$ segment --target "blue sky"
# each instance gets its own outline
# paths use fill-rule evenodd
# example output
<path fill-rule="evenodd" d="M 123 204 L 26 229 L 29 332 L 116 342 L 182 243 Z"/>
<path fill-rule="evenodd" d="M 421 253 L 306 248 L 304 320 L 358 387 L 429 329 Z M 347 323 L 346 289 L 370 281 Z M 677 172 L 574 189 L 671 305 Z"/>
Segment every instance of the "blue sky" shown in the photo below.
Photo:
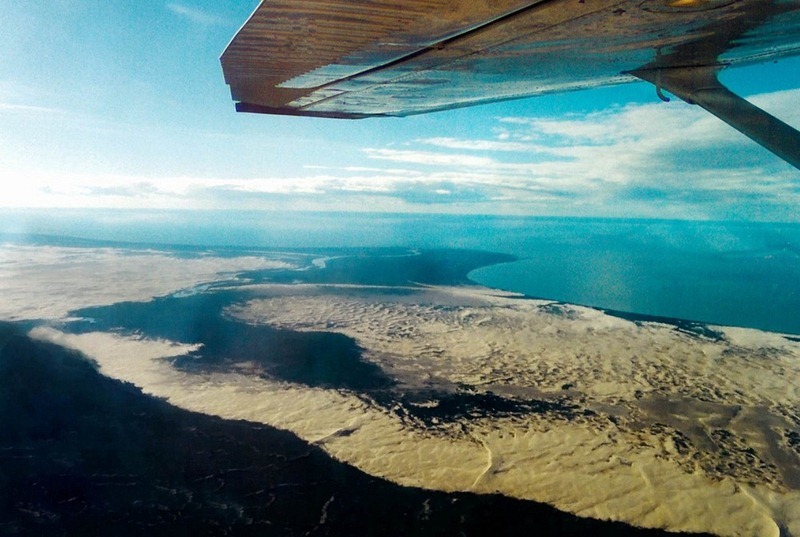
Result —
<path fill-rule="evenodd" d="M 5 1 L 0 17 L 0 143 L 0 207 L 70 207 L 411 212 L 800 221 L 800 173 L 701 110 L 677 101 L 660 103 L 652 86 L 642 83 L 495 104 L 408 118 L 349 121 L 236 114 L 217 59 L 225 46 L 257 4 L 255 0 L 228 2 L 35 0 L 20 2 Z M 774 64 L 729 70 L 722 75 L 731 87 L 789 123 L 800 127 L 800 59 L 786 59 Z"/>

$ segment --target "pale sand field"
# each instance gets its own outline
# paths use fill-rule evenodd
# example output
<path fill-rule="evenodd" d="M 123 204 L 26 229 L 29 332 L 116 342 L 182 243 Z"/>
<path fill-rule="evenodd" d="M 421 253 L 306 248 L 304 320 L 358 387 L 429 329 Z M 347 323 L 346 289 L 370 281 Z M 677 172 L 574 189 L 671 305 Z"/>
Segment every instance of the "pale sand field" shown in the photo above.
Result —
<path fill-rule="evenodd" d="M 800 535 L 800 449 L 794 436 L 800 428 L 800 345 L 779 335 L 744 329 L 717 328 L 719 339 L 681 332 L 670 325 L 628 322 L 593 309 L 528 300 L 478 287 L 430 288 L 393 295 L 380 289 L 336 286 L 267 285 L 249 288 L 261 297 L 228 309 L 227 314 L 244 322 L 298 330 L 336 331 L 354 338 L 363 349 L 365 358 L 399 381 L 398 390 L 454 393 L 457 389 L 496 393 L 512 400 L 558 402 L 574 410 L 566 413 L 554 409 L 502 415 L 458 416 L 429 425 L 349 391 L 304 387 L 259 376 L 259 363 L 239 363 L 228 373 L 199 374 L 176 370 L 168 358 L 195 350 L 193 346 L 104 333 L 69 335 L 50 328 L 36 328 L 31 335 L 80 350 L 98 362 L 103 373 L 130 382 L 181 407 L 228 418 L 258 421 L 289 430 L 365 471 L 404 484 L 453 491 L 495 492 L 545 502 L 576 514 L 674 530 L 708 531 L 721 535 Z M 422 405 L 437 406 L 434 396 Z"/>
<path fill-rule="evenodd" d="M 0 244 L 0 319 L 9 320 L 34 319 L 61 319 L 71 310 L 84 307 L 111 304 L 122 301 L 145 301 L 151 298 L 212 281 L 217 281 L 238 272 L 249 270 L 292 268 L 291 264 L 279 259 L 257 256 L 221 257 L 211 255 L 180 259 L 170 252 L 109 248 L 81 248 Z"/>

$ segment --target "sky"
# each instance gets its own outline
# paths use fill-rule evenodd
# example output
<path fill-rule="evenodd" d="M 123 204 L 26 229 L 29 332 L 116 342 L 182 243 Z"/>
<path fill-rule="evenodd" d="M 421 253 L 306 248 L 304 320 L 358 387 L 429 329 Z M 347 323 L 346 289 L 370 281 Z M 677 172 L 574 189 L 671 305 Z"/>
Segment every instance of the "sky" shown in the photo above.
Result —
<path fill-rule="evenodd" d="M 0 0 L 0 208 L 41 208 L 171 209 L 348 211 L 690 219 L 800 222 L 800 173 L 715 118 L 678 100 L 662 103 L 651 85 L 638 83 L 500 103 L 405 118 L 340 120 L 237 114 L 219 64 L 219 55 L 259 2 L 255 0 L 230 1 Z M 800 60 L 791 58 L 764 65 L 726 70 L 721 77 L 730 87 L 788 123 L 800 128 Z"/>

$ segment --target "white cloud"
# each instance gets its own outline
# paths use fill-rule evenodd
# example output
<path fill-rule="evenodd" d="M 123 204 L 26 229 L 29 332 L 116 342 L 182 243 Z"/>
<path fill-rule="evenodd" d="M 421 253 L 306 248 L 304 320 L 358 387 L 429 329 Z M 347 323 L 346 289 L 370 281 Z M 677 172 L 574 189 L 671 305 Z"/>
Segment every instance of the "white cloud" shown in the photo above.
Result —
<path fill-rule="evenodd" d="M 703 110 L 681 102 L 626 105 L 595 113 L 557 118 L 525 117 L 500 118 L 479 137 L 442 136 L 416 139 L 400 149 L 389 147 L 363 148 L 362 161 L 340 166 L 323 160 L 303 167 L 295 175 L 248 177 L 150 177 L 115 175 L 96 176 L 16 174 L 18 181 L 0 183 L 0 206 L 120 207 L 155 208 L 162 207 L 256 209 L 276 206 L 323 210 L 422 211 L 500 213 L 547 215 L 694 218 L 744 218 L 797 221 L 800 217 L 800 190 L 795 170 Z M 800 120 L 800 107 L 795 107 L 800 90 L 756 96 L 752 100 L 791 123 Z"/>
<path fill-rule="evenodd" d="M 447 154 L 424 151 L 396 150 L 391 149 L 368 149 L 364 151 L 370 158 L 415 164 L 438 166 L 493 166 L 494 160 L 490 158 L 463 154 Z"/>
<path fill-rule="evenodd" d="M 800 109 L 797 105 L 800 94 L 800 90 L 787 90 L 765 94 L 758 95 L 748 99 L 754 104 L 775 115 L 780 119 L 796 128 L 800 128 Z"/>
<path fill-rule="evenodd" d="M 32 113 L 51 114 L 64 114 L 65 111 L 57 108 L 47 107 L 6 102 L 0 102 L 0 112 L 16 112 L 28 114 Z"/>
<path fill-rule="evenodd" d="M 497 140 L 487 140 L 483 139 L 475 140 L 466 140 L 444 137 L 422 139 L 418 142 L 442 148 L 462 150 L 505 152 L 549 152 L 551 149 L 543 145 L 527 143 L 506 141 L 506 139 L 499 135 Z M 508 133 L 504 133 L 507 137 Z"/>
<path fill-rule="evenodd" d="M 205 12 L 199 9 L 176 3 L 169 3 L 165 6 L 168 10 L 177 15 L 186 19 L 195 24 L 206 26 L 221 25 L 226 25 L 230 23 L 222 18 Z"/>
<path fill-rule="evenodd" d="M 714 218 L 751 216 L 760 219 L 796 219 L 800 198 L 796 171 L 716 118 L 696 107 L 680 102 L 669 103 L 635 104 L 581 116 L 573 115 L 562 119 L 521 117 L 500 118 L 492 139 L 429 138 L 418 142 L 432 147 L 457 150 L 528 153 L 527 159 L 510 162 L 495 161 L 470 179 L 474 182 L 547 193 L 561 198 L 561 202 L 550 206 L 551 210 L 568 214 L 624 215 Z M 799 121 L 800 113 L 794 104 L 800 96 L 800 91 L 795 90 L 753 97 L 753 101 L 790 123 Z M 528 201 L 523 197 L 516 200 L 523 207 Z"/>

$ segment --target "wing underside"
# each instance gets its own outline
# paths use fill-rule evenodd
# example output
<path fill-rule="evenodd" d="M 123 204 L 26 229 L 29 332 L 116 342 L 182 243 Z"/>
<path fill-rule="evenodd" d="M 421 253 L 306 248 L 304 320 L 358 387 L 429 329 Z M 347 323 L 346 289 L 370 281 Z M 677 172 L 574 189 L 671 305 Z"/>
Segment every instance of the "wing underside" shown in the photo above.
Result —
<path fill-rule="evenodd" d="M 262 3 L 228 46 L 221 59 L 227 83 L 241 110 L 291 114 L 348 117 L 414 114 L 485 102 L 584 88 L 633 80 L 632 72 L 638 69 L 718 65 L 762 60 L 799 52 L 800 15 L 797 2 L 710 0 L 481 0 L 377 0 L 357 2 L 350 0 L 268 0 Z"/>
<path fill-rule="evenodd" d="M 689 86 L 695 87 L 728 65 L 758 62 L 800 53 L 800 0 L 274 0 L 264 0 L 228 45 L 220 60 L 238 111 L 340 118 L 409 115 L 484 103 L 644 79 L 694 103 L 678 83 L 699 73 Z M 739 101 L 733 99 L 733 113 L 717 113 L 722 107 L 701 105 L 756 140 L 747 127 L 753 116 L 740 125 L 735 125 Z M 795 153 L 793 165 L 800 167 L 800 135 L 790 127 L 784 131 L 794 137 L 780 156 Z M 764 114 L 761 131 L 770 131 L 773 118 Z"/>

